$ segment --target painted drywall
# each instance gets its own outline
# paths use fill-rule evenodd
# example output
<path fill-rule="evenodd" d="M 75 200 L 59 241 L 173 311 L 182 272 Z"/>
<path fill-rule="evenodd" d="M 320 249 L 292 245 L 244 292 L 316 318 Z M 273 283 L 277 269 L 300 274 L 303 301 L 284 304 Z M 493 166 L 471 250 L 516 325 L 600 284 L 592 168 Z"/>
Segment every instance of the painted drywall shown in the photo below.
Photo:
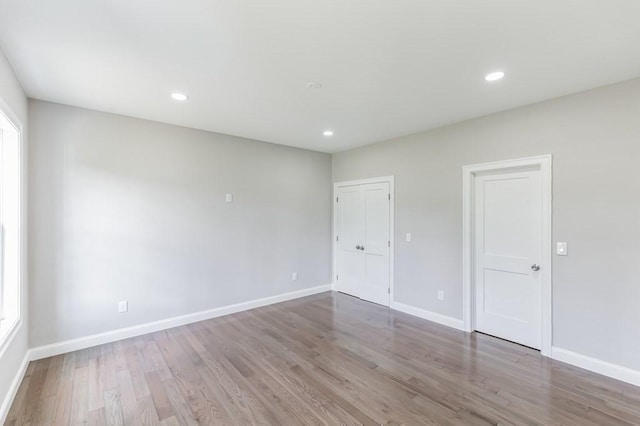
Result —
<path fill-rule="evenodd" d="M 26 237 L 27 233 L 26 220 L 26 196 L 24 198 L 22 221 L 22 262 L 21 325 L 10 340 L 0 352 L 0 405 L 2 405 L 9 392 L 13 381 L 25 356 L 28 345 L 28 309 L 27 302 L 28 284 L 26 264 L 27 260 L 27 252 Z M 24 160 L 27 150 L 27 126 L 28 104 L 26 96 L 3 53 L 0 50 L 0 108 L 6 110 L 11 119 L 19 121 L 23 127 L 22 150 Z M 26 161 L 23 161 L 23 185 L 26 189 Z M 0 412 L 0 417 L 6 413 Z"/>
<path fill-rule="evenodd" d="M 331 283 L 331 158 L 326 154 L 33 100 L 29 104 L 31 144 L 30 149 L 31 304 L 30 347 L 34 347 Z M 128 300 L 130 312 L 122 314 L 117 310 L 120 300 Z M 227 192 L 233 195 L 233 203 L 224 202 Z M 298 272 L 298 280 L 292 281 L 292 272 Z"/>
<path fill-rule="evenodd" d="M 640 370 L 640 240 L 640 181 L 637 170 L 640 157 L 640 79 L 627 82 L 461 123 L 447 127 L 333 155 L 333 182 L 395 174 L 395 293 L 396 301 L 455 318 L 462 319 L 462 165 L 545 154 L 553 154 L 553 241 L 566 241 L 569 245 L 569 256 L 553 258 L 553 345 L 572 351 L 633 369 Z M 437 292 L 441 288 L 445 293 L 445 301 L 437 301 Z M 406 232 L 412 232 L 412 243 L 403 241 Z"/>

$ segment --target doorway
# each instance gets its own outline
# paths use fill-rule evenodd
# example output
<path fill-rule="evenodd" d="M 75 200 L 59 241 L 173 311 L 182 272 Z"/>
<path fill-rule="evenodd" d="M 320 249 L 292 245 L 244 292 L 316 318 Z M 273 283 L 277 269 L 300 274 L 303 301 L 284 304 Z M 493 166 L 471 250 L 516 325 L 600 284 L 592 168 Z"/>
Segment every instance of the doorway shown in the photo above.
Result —
<path fill-rule="evenodd" d="M 539 156 L 520 159 L 473 165 L 463 167 L 463 273 L 464 281 L 463 298 L 465 331 L 478 331 L 541 350 L 543 355 L 550 355 L 551 349 L 551 156 Z"/>
<path fill-rule="evenodd" d="M 393 249 L 392 245 L 393 225 L 393 177 L 388 177 L 336 183 L 334 187 L 334 263 L 335 277 L 334 288 L 338 291 L 375 303 L 389 307 L 392 299 L 393 267 Z"/>

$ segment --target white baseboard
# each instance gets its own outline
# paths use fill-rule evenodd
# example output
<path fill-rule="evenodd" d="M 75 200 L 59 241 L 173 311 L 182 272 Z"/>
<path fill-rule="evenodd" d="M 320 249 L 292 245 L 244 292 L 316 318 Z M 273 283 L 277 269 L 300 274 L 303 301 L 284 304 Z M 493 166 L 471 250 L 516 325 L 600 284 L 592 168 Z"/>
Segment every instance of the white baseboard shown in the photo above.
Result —
<path fill-rule="evenodd" d="M 574 352 L 564 349 L 556 347 L 552 347 L 551 354 L 551 358 L 597 373 L 640 387 L 640 371 L 631 369 L 626 367 L 604 361 Z"/>
<path fill-rule="evenodd" d="M 129 327 L 46 345 L 30 349 L 31 360 L 36 360 L 116 341 L 163 330 L 201 321 L 235 313 L 307 296 L 331 290 L 331 285 L 329 284 L 268 297 L 216 308 L 208 310 Z"/>
<path fill-rule="evenodd" d="M 391 309 L 403 312 L 430 321 L 460 330 L 464 331 L 464 324 L 463 320 L 459 319 L 436 313 L 398 302 L 394 301 L 391 304 Z"/>
<path fill-rule="evenodd" d="M 28 366 L 30 361 L 30 351 L 27 351 L 20 366 L 0 407 L 0 424 L 4 424 L 7 418 L 10 409 L 14 399 L 24 378 Z"/>

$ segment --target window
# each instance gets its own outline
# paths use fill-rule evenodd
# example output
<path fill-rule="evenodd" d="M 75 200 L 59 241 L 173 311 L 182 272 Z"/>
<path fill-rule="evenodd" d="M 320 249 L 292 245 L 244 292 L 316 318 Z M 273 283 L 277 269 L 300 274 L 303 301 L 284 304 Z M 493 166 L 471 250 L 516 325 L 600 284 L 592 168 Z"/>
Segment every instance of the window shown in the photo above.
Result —
<path fill-rule="evenodd" d="M 20 307 L 21 285 L 20 281 L 21 263 L 21 130 L 17 122 L 10 119 L 8 113 L 0 108 L 0 350 L 4 346 L 20 319 Z"/>

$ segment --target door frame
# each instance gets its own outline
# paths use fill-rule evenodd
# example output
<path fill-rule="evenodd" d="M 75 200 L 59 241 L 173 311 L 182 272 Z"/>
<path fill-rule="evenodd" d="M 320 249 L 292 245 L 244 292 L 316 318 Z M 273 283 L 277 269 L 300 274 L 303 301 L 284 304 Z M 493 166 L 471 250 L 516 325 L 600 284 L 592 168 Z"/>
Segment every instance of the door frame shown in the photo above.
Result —
<path fill-rule="evenodd" d="M 493 172 L 516 171 L 523 169 L 535 168 L 541 171 L 542 191 L 542 219 L 541 300 L 542 308 L 541 325 L 542 329 L 541 354 L 550 358 L 552 342 L 552 178 L 552 154 L 462 166 L 463 186 L 463 288 L 463 316 L 464 330 L 472 333 L 475 329 L 475 293 L 474 270 L 474 211 L 475 206 L 473 197 L 475 177 L 480 173 Z"/>
<path fill-rule="evenodd" d="M 333 212 L 332 247 L 333 254 L 332 283 L 331 287 L 333 291 L 338 291 L 338 285 L 336 281 L 337 272 L 338 252 L 336 248 L 337 242 L 337 233 L 338 207 L 337 196 L 339 188 L 343 187 L 366 184 L 379 183 L 389 183 L 390 200 L 389 233 L 390 242 L 389 253 L 389 286 L 390 290 L 389 295 L 389 308 L 394 302 L 394 268 L 395 262 L 394 258 L 395 246 L 394 235 L 395 237 L 394 226 L 395 195 L 394 180 L 394 175 L 387 176 L 354 180 L 337 182 L 334 182 L 333 189 Z"/>

